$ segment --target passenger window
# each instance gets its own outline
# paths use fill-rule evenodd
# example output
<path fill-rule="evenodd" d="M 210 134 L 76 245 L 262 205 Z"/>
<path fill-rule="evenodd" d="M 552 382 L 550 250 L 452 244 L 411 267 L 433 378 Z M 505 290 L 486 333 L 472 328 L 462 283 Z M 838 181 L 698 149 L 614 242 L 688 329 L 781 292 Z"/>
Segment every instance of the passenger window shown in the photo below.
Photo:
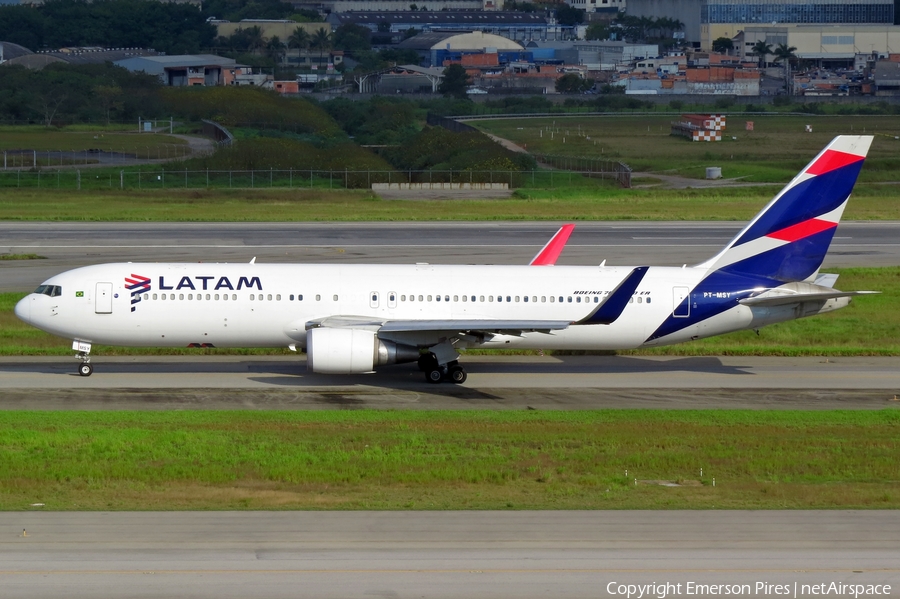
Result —
<path fill-rule="evenodd" d="M 550 302 L 553 303 L 555 302 L 555 297 L 553 296 L 550 297 Z"/>
<path fill-rule="evenodd" d="M 651 298 L 649 297 L 646 298 L 646 303 L 651 303 Z"/>
<path fill-rule="evenodd" d="M 321 296 L 322 295 L 318 294 L 314 297 L 316 297 L 316 301 L 321 301 Z M 252 295 L 251 298 L 252 300 Z"/>
<path fill-rule="evenodd" d="M 256 300 L 255 299 L 255 294 L 250 294 L 249 299 L 252 301 Z"/>
<path fill-rule="evenodd" d="M 236 301 L 237 300 L 237 296 L 236 294 L 232 294 L 232 301 Z"/>
<path fill-rule="evenodd" d="M 501 302 L 503 301 L 503 297 L 498 295 L 497 298 L 497 302 Z"/>
<path fill-rule="evenodd" d="M 632 303 L 633 303 L 634 298 L 632 297 L 630 298 L 629 299 L 629 304 Z"/>
<path fill-rule="evenodd" d="M 338 295 L 336 294 L 334 295 L 333 296 L 333 301 L 338 301 Z"/>
<path fill-rule="evenodd" d="M 160 298 L 161 300 L 165 300 L 167 299 L 167 295 L 165 294 L 161 294 Z"/>
<path fill-rule="evenodd" d="M 441 301 L 441 296 L 439 295 L 436 296 L 436 301 L 439 302 Z"/>
<path fill-rule="evenodd" d="M 423 301 L 423 295 L 418 295 L 418 301 L 421 302 Z"/>
<path fill-rule="evenodd" d="M 149 294 L 145 293 L 144 295 L 143 293 L 143 298 L 144 300 L 148 300 L 149 298 Z"/>
<path fill-rule="evenodd" d="M 537 301 L 537 296 L 532 296 L 532 302 L 536 303 Z"/>
<path fill-rule="evenodd" d="M 564 298 L 563 296 L 559 296 L 559 301 L 560 303 L 564 302 Z M 571 298 L 570 299 L 571 301 Z"/>
<path fill-rule="evenodd" d="M 546 303 L 546 296 L 541 296 L 541 303 Z"/>
<path fill-rule="evenodd" d="M 579 303 L 581 303 L 581 296 L 577 296 L 576 298 L 576 302 Z"/>
<path fill-rule="evenodd" d="M 427 301 L 430 302 L 432 301 L 432 296 L 430 295 L 427 296 Z"/>
<path fill-rule="evenodd" d="M 281 301 L 281 296 L 280 294 L 276 294 L 275 298 L 276 300 L 277 301 Z"/>
<path fill-rule="evenodd" d="M 206 298 L 204 299 L 209 300 L 210 300 L 210 294 L 206 294 Z"/>
<path fill-rule="evenodd" d="M 567 301 L 568 299 L 568 303 L 572 303 L 572 297 L 570 296 L 568 296 Z"/>
<path fill-rule="evenodd" d="M 511 296 L 506 296 L 506 300 L 507 302 L 511 302 Z"/>
<path fill-rule="evenodd" d="M 401 295 L 400 297 L 400 301 L 403 302 L 407 301 L 406 300 L 406 295 Z"/>
<path fill-rule="evenodd" d="M 294 296 L 295 295 L 291 294 L 289 296 L 289 301 L 294 301 Z"/>
<path fill-rule="evenodd" d="M 298 301 L 303 301 L 303 295 L 301 294 L 297 296 Z"/>
<path fill-rule="evenodd" d="M 472 295 L 474 296 L 471 296 L 471 301 L 474 302 L 476 301 L 476 296 Z M 480 301 L 484 302 L 483 296 L 481 296 L 481 300 Z"/>
<path fill-rule="evenodd" d="M 152 296 L 153 300 L 156 300 L 157 299 L 157 295 L 155 292 Z"/>
<path fill-rule="evenodd" d="M 638 297 L 637 299 L 637 303 L 642 303 L 642 297 Z"/>
<path fill-rule="evenodd" d="M 184 298 L 184 294 L 179 294 L 179 300 L 183 300 Z"/>
<path fill-rule="evenodd" d="M 444 301 L 448 302 L 450 301 L 449 296 L 450 295 L 445 295 L 444 297 Z"/>

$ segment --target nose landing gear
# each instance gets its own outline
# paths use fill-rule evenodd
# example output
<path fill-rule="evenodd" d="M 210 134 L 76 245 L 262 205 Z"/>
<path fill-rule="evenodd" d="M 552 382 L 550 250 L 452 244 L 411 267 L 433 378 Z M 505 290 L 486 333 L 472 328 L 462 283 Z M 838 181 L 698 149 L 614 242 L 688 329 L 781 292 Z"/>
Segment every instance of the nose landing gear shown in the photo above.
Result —
<path fill-rule="evenodd" d="M 82 363 L 79 365 L 78 370 L 79 375 L 85 377 L 90 376 L 93 372 L 93 367 L 90 362 L 90 357 L 91 345 L 92 344 L 76 340 L 72 343 L 72 349 L 76 351 L 76 359 L 80 359 Z"/>

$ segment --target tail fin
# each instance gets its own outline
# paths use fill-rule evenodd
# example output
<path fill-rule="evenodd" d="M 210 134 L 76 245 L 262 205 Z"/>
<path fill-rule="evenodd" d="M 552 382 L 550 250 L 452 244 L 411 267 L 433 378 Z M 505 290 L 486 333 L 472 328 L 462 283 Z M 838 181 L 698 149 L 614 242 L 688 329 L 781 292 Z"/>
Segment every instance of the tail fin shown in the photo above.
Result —
<path fill-rule="evenodd" d="M 838 136 L 789 183 L 718 255 L 697 266 L 711 271 L 760 276 L 786 282 L 805 280 L 817 272 L 823 261 L 874 136 Z"/>

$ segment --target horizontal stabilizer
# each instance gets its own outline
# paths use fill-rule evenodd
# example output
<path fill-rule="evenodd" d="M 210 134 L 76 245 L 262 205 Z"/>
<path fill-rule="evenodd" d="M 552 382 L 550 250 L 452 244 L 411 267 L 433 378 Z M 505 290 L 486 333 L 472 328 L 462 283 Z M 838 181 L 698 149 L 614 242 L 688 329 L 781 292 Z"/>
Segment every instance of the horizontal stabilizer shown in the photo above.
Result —
<path fill-rule="evenodd" d="M 814 301 L 825 301 L 831 299 L 863 295 L 876 294 L 881 293 L 876 291 L 860 291 L 846 292 L 834 290 L 829 292 L 807 293 L 785 293 L 760 296 L 739 300 L 739 303 L 748 306 L 779 306 Z"/>

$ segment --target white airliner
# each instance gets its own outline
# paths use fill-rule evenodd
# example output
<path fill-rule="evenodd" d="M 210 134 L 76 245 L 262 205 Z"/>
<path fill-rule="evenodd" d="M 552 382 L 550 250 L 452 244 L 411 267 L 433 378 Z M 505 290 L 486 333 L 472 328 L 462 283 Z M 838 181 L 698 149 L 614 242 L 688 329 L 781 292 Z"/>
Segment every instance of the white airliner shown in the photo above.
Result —
<path fill-rule="evenodd" d="M 387 265 L 243 264 L 115 263 L 78 268 L 50 278 L 16 305 L 16 316 L 40 329 L 72 340 L 84 377 L 92 374 L 91 344 L 149 347 L 283 347 L 306 350 L 308 370 L 319 373 L 364 373 L 380 365 L 417 361 L 429 382 L 465 382 L 466 374 L 458 361 L 458 350 L 469 348 L 514 348 L 596 350 L 627 349 L 678 343 L 823 313 L 846 306 L 857 293 L 834 290 L 835 276 L 818 273 L 870 145 L 873 136 L 838 136 L 759 213 L 721 252 L 703 263 L 691 267 L 611 266 L 552 266 L 572 228 L 565 226 L 528 266 L 452 265 Z"/>

